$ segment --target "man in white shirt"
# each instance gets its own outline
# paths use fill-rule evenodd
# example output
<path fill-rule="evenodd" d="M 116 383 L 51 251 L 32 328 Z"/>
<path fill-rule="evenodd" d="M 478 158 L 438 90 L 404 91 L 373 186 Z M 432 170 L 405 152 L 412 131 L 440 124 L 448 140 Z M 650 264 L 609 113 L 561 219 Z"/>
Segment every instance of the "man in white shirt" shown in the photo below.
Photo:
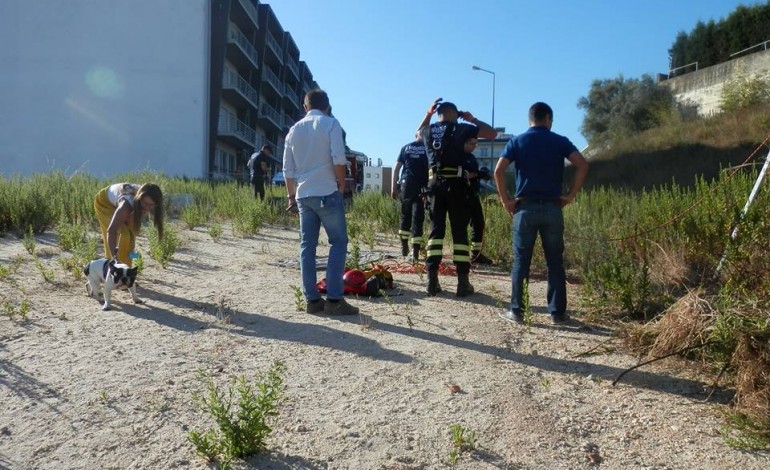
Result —
<path fill-rule="evenodd" d="M 303 290 L 307 303 L 307 312 L 315 314 L 322 313 L 333 315 L 356 315 L 360 310 L 344 300 L 343 277 L 348 240 L 342 192 L 344 188 L 347 163 L 342 128 L 336 119 L 328 115 L 330 107 L 327 94 L 317 88 L 307 93 L 304 100 L 305 117 L 293 126 L 286 137 L 283 164 L 290 207 L 298 206 L 300 221 L 300 262 Z M 325 301 L 317 289 L 316 262 L 316 253 L 321 225 L 328 236 L 330 245 L 326 276 L 327 297 Z"/>

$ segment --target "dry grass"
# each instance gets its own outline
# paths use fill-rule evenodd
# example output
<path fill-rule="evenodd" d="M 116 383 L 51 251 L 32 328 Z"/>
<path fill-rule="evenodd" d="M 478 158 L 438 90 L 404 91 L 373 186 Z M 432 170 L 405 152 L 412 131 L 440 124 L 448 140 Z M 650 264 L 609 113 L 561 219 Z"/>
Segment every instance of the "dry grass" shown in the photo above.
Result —
<path fill-rule="evenodd" d="M 686 258 L 686 253 L 683 247 L 674 247 L 674 249 L 668 251 L 658 244 L 654 243 L 656 248 L 651 251 L 650 263 L 650 279 L 654 284 L 665 286 L 693 285 L 693 274 L 690 266 Z"/>
<path fill-rule="evenodd" d="M 732 364 L 735 369 L 735 381 L 736 395 L 735 400 L 736 408 L 747 414 L 757 421 L 770 423 L 770 331 L 760 335 L 743 334 L 739 341 L 736 350 L 732 357 Z"/>
<path fill-rule="evenodd" d="M 763 322 L 768 313 L 759 309 L 748 312 L 720 312 L 711 305 L 710 299 L 698 291 L 690 291 L 667 309 L 655 322 L 630 327 L 626 333 L 625 342 L 628 347 L 642 355 L 662 357 L 690 347 L 701 357 L 705 358 L 718 352 L 717 357 L 722 357 L 728 363 L 724 366 L 729 373 L 729 381 L 737 392 L 733 403 L 736 416 L 744 416 L 738 422 L 742 423 L 744 438 L 730 441 L 739 447 L 754 448 L 770 448 L 770 332 Z M 715 330 L 725 327 L 728 322 L 731 330 L 738 332 L 737 336 L 720 337 Z"/>
<path fill-rule="evenodd" d="M 628 348 L 640 354 L 658 357 L 669 354 L 681 349 L 704 344 L 707 340 L 709 326 L 713 324 L 716 313 L 705 299 L 701 297 L 697 291 L 691 291 L 678 300 L 654 321 L 641 325 L 630 325 L 624 333 L 624 342 Z"/>
<path fill-rule="evenodd" d="M 709 303 L 696 291 L 691 291 L 671 305 L 656 323 L 655 328 L 657 332 L 656 338 L 650 349 L 651 356 L 662 356 L 684 348 L 706 343 L 708 335 L 708 328 L 713 324 L 716 314 Z"/>

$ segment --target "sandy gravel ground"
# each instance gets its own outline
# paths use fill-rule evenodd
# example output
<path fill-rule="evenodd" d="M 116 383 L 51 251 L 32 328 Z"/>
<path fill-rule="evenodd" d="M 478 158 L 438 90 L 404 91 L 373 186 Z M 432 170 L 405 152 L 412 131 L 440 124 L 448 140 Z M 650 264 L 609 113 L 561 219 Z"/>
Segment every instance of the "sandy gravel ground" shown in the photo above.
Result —
<path fill-rule="evenodd" d="M 461 300 L 453 296 L 456 278 L 442 277 L 443 294 L 434 298 L 423 295 L 425 281 L 414 274 L 396 274 L 390 303 L 383 299 L 350 299 L 363 310 L 362 317 L 336 319 L 297 312 L 292 285 L 299 285 L 299 270 L 268 264 L 297 257 L 297 230 L 273 227 L 252 238 L 234 238 L 228 228 L 220 242 L 213 242 L 204 229 L 180 230 L 184 243 L 166 271 L 148 258 L 138 291 L 147 304 L 133 305 L 127 292 L 114 294 L 115 310 L 102 313 L 96 300 L 86 297 L 82 281 L 60 271 L 53 283 L 47 283 L 17 238 L 0 238 L 0 264 L 7 267 L 17 255 L 24 259 L 17 273 L 0 282 L 1 300 L 18 304 L 25 297 L 33 306 L 27 322 L 0 317 L 0 469 L 216 469 L 198 456 L 186 437 L 189 429 L 202 429 L 212 422 L 192 404 L 192 393 L 205 389 L 197 371 L 207 371 L 221 384 L 234 374 L 251 376 L 281 359 L 286 365 L 286 400 L 266 452 L 234 468 L 283 469 L 449 469 L 450 426 L 457 423 L 477 434 L 477 451 L 460 456 L 455 469 L 629 469 L 770 469 L 769 455 L 734 451 L 722 442 L 717 404 L 703 402 L 711 377 L 693 377 L 672 361 L 630 372 L 617 387 L 610 382 L 639 359 L 620 352 L 609 328 L 586 325 L 553 327 L 545 314 L 543 281 L 530 284 L 536 318 L 532 328 L 510 325 L 497 317 L 509 294 L 509 275 L 474 273 L 471 279 L 480 294 Z M 45 267 L 58 269 L 59 252 L 54 234 L 38 237 L 39 257 Z M 395 240 L 380 240 L 379 251 L 396 254 Z M 715 394 L 718 402 L 730 397 L 724 392 Z M 601 354 L 580 355 L 594 347 Z"/>

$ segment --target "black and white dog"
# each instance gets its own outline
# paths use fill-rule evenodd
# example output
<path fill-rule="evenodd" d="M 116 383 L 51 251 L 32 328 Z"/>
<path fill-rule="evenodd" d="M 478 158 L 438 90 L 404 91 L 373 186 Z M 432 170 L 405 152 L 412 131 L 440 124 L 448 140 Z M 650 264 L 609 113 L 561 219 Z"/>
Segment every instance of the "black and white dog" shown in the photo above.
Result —
<path fill-rule="evenodd" d="M 111 306 L 111 293 L 113 289 L 128 289 L 135 304 L 143 302 L 136 296 L 135 282 L 138 270 L 138 267 L 131 268 L 127 265 L 119 262 L 115 259 L 109 260 L 103 258 L 89 262 L 84 267 L 84 273 L 87 277 L 86 290 L 88 295 L 98 299 L 99 285 L 103 284 L 104 303 L 102 310 L 109 310 Z"/>

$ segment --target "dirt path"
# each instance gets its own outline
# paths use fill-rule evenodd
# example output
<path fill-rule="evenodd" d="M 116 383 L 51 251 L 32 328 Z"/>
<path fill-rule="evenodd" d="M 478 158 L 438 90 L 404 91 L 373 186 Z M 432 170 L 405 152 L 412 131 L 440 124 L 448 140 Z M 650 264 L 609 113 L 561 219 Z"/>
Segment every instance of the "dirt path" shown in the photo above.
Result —
<path fill-rule="evenodd" d="M 637 359 L 613 351 L 608 329 L 586 326 L 552 327 L 544 310 L 544 284 L 534 281 L 530 287 L 537 318 L 531 328 L 510 325 L 496 316 L 509 295 L 508 275 L 471 275 L 479 294 L 461 300 L 454 297 L 455 278 L 441 278 L 445 292 L 435 299 L 423 295 L 425 281 L 413 274 L 395 274 L 397 287 L 390 299 L 351 299 L 365 313 L 359 318 L 330 318 L 297 312 L 292 285 L 300 285 L 298 269 L 269 265 L 279 259 L 296 259 L 298 235 L 293 229 L 268 228 L 255 238 L 232 238 L 229 228 L 217 243 L 202 230 L 181 232 L 185 242 L 167 271 L 148 260 L 138 291 L 147 304 L 134 306 L 124 291 L 114 295 L 115 310 L 103 313 L 95 300 L 86 297 L 82 281 L 57 271 L 55 284 L 47 283 L 18 239 L 0 238 L 0 264 L 7 267 L 17 254 L 24 260 L 16 273 L 0 282 L 3 301 L 32 303 L 28 322 L 0 318 L 0 469 L 208 469 L 185 435 L 210 423 L 193 405 L 191 393 L 204 390 L 197 371 L 211 372 L 217 381 L 267 370 L 275 359 L 286 363 L 287 400 L 269 443 L 271 451 L 235 468 L 284 469 L 449 469 L 450 426 L 457 423 L 477 433 L 477 451 L 458 460 L 458 469 L 583 468 L 761 469 L 770 467 L 770 456 L 730 450 L 719 435 L 720 419 L 713 403 L 703 403 L 705 383 L 662 365 L 633 371 L 615 388 L 610 382 Z M 42 265 L 59 270 L 54 236 L 37 240 Z M 605 341 L 599 355 L 579 355 Z M 397 248 L 384 242 L 378 249 L 394 254 Z M 449 385 L 459 385 L 461 392 L 452 394 Z"/>

